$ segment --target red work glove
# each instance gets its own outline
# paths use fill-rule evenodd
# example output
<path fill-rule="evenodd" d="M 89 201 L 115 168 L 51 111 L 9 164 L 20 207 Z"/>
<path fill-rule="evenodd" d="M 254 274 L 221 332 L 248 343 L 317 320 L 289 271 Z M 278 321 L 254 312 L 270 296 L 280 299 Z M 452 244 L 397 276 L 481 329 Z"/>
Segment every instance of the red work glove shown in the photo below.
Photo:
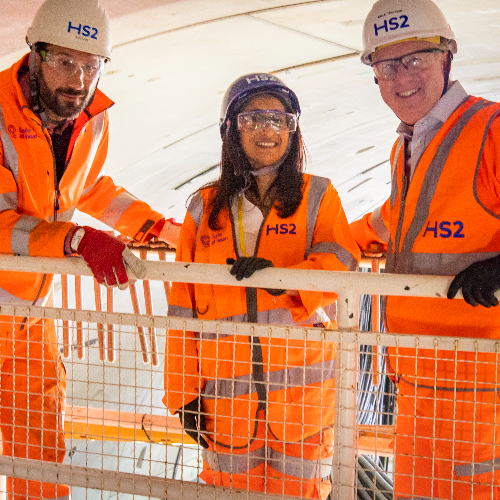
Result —
<path fill-rule="evenodd" d="M 91 270 L 98 283 L 103 284 L 110 287 L 117 286 L 121 289 L 127 288 L 129 283 L 129 277 L 127 273 L 127 269 L 133 273 L 135 277 L 140 278 L 144 277 L 146 273 L 146 269 L 142 261 L 138 258 L 127 248 L 125 244 L 102 231 L 86 226 L 77 229 L 73 234 L 71 240 L 71 250 L 76 253 L 82 256 Z"/>

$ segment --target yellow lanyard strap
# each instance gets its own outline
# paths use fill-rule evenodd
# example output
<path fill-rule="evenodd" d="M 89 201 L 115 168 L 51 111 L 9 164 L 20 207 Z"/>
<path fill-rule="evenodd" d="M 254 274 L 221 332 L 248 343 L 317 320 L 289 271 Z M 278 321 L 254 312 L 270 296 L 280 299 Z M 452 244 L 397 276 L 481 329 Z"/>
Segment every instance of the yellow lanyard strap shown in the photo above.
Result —
<path fill-rule="evenodd" d="M 246 251 L 244 240 L 243 214 L 242 205 L 242 198 L 240 195 L 238 198 L 238 224 L 239 240 L 240 248 L 243 253 L 245 257 L 249 257 L 248 253 Z"/>

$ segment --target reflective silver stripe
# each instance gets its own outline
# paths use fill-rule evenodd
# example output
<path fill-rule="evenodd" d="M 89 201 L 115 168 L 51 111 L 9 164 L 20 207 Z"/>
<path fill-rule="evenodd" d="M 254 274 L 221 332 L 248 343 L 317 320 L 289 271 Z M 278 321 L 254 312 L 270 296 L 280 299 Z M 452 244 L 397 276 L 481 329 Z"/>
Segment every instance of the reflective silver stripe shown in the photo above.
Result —
<path fill-rule="evenodd" d="M 341 263 L 345 265 L 350 271 L 355 271 L 357 267 L 357 262 L 353 255 L 347 250 L 339 244 L 335 242 L 320 242 L 312 247 L 307 254 L 307 258 L 311 253 L 330 253 L 335 255 Z"/>
<path fill-rule="evenodd" d="M 392 174 L 391 191 L 390 200 L 391 204 L 391 208 L 394 208 L 398 193 L 397 172 L 398 159 L 400 155 L 401 149 L 404 143 L 404 139 L 400 136 L 398 140 L 392 165 Z"/>
<path fill-rule="evenodd" d="M 321 460 L 311 460 L 298 457 L 293 457 L 285 455 L 268 447 L 262 446 L 262 447 L 251 451 L 247 454 L 227 454 L 204 450 L 203 453 L 203 458 L 209 465 L 212 470 L 225 473 L 242 474 L 251 470 L 266 462 L 271 467 L 276 471 L 298 478 L 307 479 L 313 479 L 322 478 L 330 475 L 334 456 L 325 458 Z"/>
<path fill-rule="evenodd" d="M 209 465 L 212 470 L 228 473 L 241 474 L 253 469 L 258 466 L 264 463 L 266 459 L 266 449 L 264 445 L 262 447 L 245 454 L 238 455 L 234 454 L 225 454 L 207 450 L 203 450 L 203 458 Z"/>
<path fill-rule="evenodd" d="M 273 325 L 273 324 L 296 325 L 311 325 L 324 322 L 332 321 L 336 319 L 336 304 L 317 309 L 309 318 L 300 322 L 294 322 L 291 311 L 284 308 L 273 309 L 265 311 L 261 311 L 257 312 L 257 323 Z M 205 330 L 202 333 L 202 340 L 213 340 L 236 335 L 239 333 L 231 334 L 217 334 L 215 331 Z M 246 314 L 230 316 L 225 318 L 218 318 L 218 321 L 248 322 L 248 318 Z M 202 316 L 197 316 L 201 318 Z"/>
<path fill-rule="evenodd" d="M 394 238 L 394 246 L 393 251 L 386 260 L 386 272 L 393 272 L 396 260 L 400 252 L 400 246 L 402 230 L 404 219 L 406 199 L 406 194 L 405 189 L 409 189 L 405 186 L 404 169 L 406 150 L 405 140 L 401 138 L 402 143 L 397 145 L 398 154 L 397 160 L 395 156 L 393 164 L 396 166 L 396 192 L 398 189 L 397 183 L 398 173 L 398 160 L 401 155 L 403 166 L 401 173 L 402 191 L 400 199 L 400 206 L 396 231 Z"/>
<path fill-rule="evenodd" d="M 329 179 L 317 176 L 311 176 L 308 194 L 307 217 L 307 240 L 305 254 L 306 259 L 311 251 L 312 241 L 316 222 L 321 202 L 328 187 L 329 183 Z"/>
<path fill-rule="evenodd" d="M 496 218 L 500 218 L 500 215 L 493 212 L 485 206 L 483 204 L 479 198 L 477 194 L 477 182 L 484 146 L 489 130 L 494 119 L 498 117 L 500 113 L 500 109 L 492 115 L 487 123 L 479 153 L 478 158 L 474 180 L 473 186 L 473 190 L 474 196 L 478 204 L 488 213 L 492 216 Z"/>
<path fill-rule="evenodd" d="M 33 301 L 27 300 L 22 299 L 12 294 L 6 290 L 0 287 L 0 304 L 5 305 L 24 305 L 28 306 L 33 304 Z"/>
<path fill-rule="evenodd" d="M 285 308 L 278 308 L 265 311 L 259 311 L 257 315 L 257 323 L 273 325 L 271 324 L 297 325 L 309 325 L 323 322 L 323 321 L 331 319 L 334 321 L 335 317 L 327 319 L 325 316 L 325 311 L 322 309 L 315 312 L 308 318 L 300 322 L 294 322 L 291 311 Z"/>
<path fill-rule="evenodd" d="M 406 234 L 402 245 L 401 252 L 402 258 L 398 259 L 394 269 L 387 270 L 390 272 L 403 273 L 414 273 L 408 263 L 407 258 L 411 256 L 413 246 L 418 236 L 422 230 L 428 217 L 431 203 L 436 191 L 439 180 L 450 152 L 465 127 L 475 113 L 493 104 L 493 103 L 483 100 L 474 104 L 462 115 L 454 126 L 444 138 L 438 147 L 434 156 L 425 174 L 416 206 L 414 218 Z M 396 253 L 399 246 L 396 240 L 394 249 Z M 400 225 L 402 221 L 400 217 Z"/>
<path fill-rule="evenodd" d="M 99 144 L 100 144 L 104 127 L 104 112 L 101 112 L 93 117 L 91 120 L 92 126 L 92 133 L 93 137 L 91 150 L 91 154 L 92 162 L 96 154 Z"/>
<path fill-rule="evenodd" d="M 256 391 L 255 385 L 253 383 L 251 374 L 246 374 L 232 379 L 222 379 L 206 380 L 204 389 L 202 390 L 203 398 L 207 399 L 222 398 L 232 398 L 244 395 L 254 394 Z"/>
<path fill-rule="evenodd" d="M 448 254 L 440 253 L 413 253 L 410 258 L 412 262 L 408 263 L 413 274 L 434 275 L 438 274 L 444 276 L 454 276 L 475 262 L 498 256 L 500 252 L 471 252 L 469 253 Z"/>
<path fill-rule="evenodd" d="M 182 317 L 187 318 L 194 318 L 196 317 L 193 310 L 191 308 L 187 308 L 176 305 L 169 305 L 168 307 L 168 311 L 167 315 L 170 316 Z"/>
<path fill-rule="evenodd" d="M 94 189 L 96 185 L 100 182 L 105 175 L 104 171 L 101 171 L 101 172 L 97 180 L 89 187 L 83 190 L 82 195 L 82 196 L 87 195 L 90 191 Z"/>
<path fill-rule="evenodd" d="M 13 192 L 9 192 L 0 194 L 0 211 L 7 210 L 9 209 L 14 210 L 17 208 L 18 202 L 17 191 Z"/>
<path fill-rule="evenodd" d="M 326 321 L 335 321 L 337 317 L 337 302 L 334 302 L 316 310 L 319 316 L 324 316 L 326 320 L 322 320 L 321 322 Z M 316 322 L 312 323 L 315 324 Z"/>
<path fill-rule="evenodd" d="M 305 366 L 295 366 L 264 373 L 264 382 L 267 392 L 279 391 L 294 387 L 303 387 L 318 383 L 327 381 L 335 378 L 335 360 L 326 360 L 321 362 Z M 208 399 L 217 398 L 232 398 L 251 394 L 256 392 L 256 388 L 249 373 L 238 377 L 227 379 L 218 378 L 214 380 L 206 380 L 204 390 L 202 391 L 203 397 Z"/>
<path fill-rule="evenodd" d="M 330 475 L 332 471 L 333 455 L 321 460 L 313 460 L 297 457 L 293 457 L 285 455 L 273 449 L 268 449 L 268 466 L 272 467 L 275 471 L 298 478 L 307 479 L 316 479 L 325 477 Z"/>
<path fill-rule="evenodd" d="M 35 217 L 23 215 L 16 223 L 12 231 L 11 240 L 11 249 L 14 254 L 25 255 L 30 255 L 29 250 L 29 237 L 31 232 L 37 225 L 40 221 L 40 219 Z"/>
<path fill-rule="evenodd" d="M 88 174 L 92 167 L 94 159 L 101 141 L 104 127 L 104 112 L 101 112 L 92 118 L 86 127 L 92 126 L 92 142 L 89 154 L 85 173 L 83 178 L 86 178 Z M 82 191 L 82 196 L 86 194 L 96 185 L 98 181 L 91 187 L 86 189 Z M 100 180 L 104 174 L 101 170 L 100 175 L 98 180 Z"/>
<path fill-rule="evenodd" d="M 331 380 L 335 378 L 335 360 L 326 360 L 310 365 L 289 367 L 283 370 L 273 371 L 263 375 L 269 380 L 268 392 L 282 390 L 289 387 L 305 387 L 314 384 Z"/>
<path fill-rule="evenodd" d="M 499 469 L 500 469 L 500 458 L 495 458 L 495 459 L 486 461 L 467 464 L 458 465 L 454 467 L 455 474 L 460 478 L 463 477 L 472 477 L 480 474 L 491 473 Z"/>
<path fill-rule="evenodd" d="M 113 228 L 115 227 L 119 220 L 132 203 L 138 199 L 132 195 L 128 192 L 123 192 L 113 199 L 107 207 L 99 218 L 100 221 L 109 226 Z"/>
<path fill-rule="evenodd" d="M 204 211 L 203 200 L 200 193 L 197 193 L 191 200 L 187 210 L 191 216 L 195 223 L 198 229 L 201 223 Z"/>
<path fill-rule="evenodd" d="M 377 235 L 382 241 L 386 242 L 389 240 L 390 234 L 389 228 L 385 224 L 382 217 L 381 211 L 381 207 L 377 207 L 373 212 L 371 216 L 371 222 L 374 229 Z"/>
<path fill-rule="evenodd" d="M 72 207 L 70 210 L 62 212 L 58 212 L 57 215 L 57 221 L 71 221 L 72 218 L 74 214 L 76 207 Z M 50 216 L 45 219 L 49 222 L 55 221 L 54 220 L 54 216 Z"/>
<path fill-rule="evenodd" d="M 4 163 L 7 168 L 11 171 L 14 177 L 16 184 L 18 183 L 18 169 L 19 171 L 18 162 L 18 155 L 13 143 L 6 129 L 2 106 L 0 104 L 0 125 L 1 141 L 3 146 L 4 152 Z"/>

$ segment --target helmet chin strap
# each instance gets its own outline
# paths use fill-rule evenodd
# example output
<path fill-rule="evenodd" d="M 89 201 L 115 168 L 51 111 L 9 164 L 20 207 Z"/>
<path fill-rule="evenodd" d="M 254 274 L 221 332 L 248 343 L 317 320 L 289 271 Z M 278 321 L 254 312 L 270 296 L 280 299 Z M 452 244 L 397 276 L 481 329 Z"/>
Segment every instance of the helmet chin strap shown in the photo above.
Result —
<path fill-rule="evenodd" d="M 451 51 L 448 51 L 446 65 L 444 69 L 444 85 L 441 97 L 447 92 L 448 88 L 449 80 L 451 69 L 451 64 L 453 59 L 453 55 Z"/>

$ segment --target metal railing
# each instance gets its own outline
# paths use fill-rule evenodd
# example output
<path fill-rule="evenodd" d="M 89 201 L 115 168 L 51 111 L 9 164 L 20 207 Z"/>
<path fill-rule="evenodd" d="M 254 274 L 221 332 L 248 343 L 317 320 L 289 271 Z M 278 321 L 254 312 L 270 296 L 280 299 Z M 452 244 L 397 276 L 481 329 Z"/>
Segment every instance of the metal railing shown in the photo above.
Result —
<path fill-rule="evenodd" d="M 250 287 L 294 289 L 337 293 L 337 330 L 201 320 L 154 315 L 151 308 L 141 315 L 136 303 L 133 313 L 102 311 L 98 302 L 96 311 L 75 309 L 0 305 L 0 315 L 55 319 L 59 321 L 64 330 L 70 323 L 76 325 L 78 359 L 84 359 L 83 325 L 95 324 L 99 335 L 99 359 L 105 362 L 104 349 L 103 325 L 108 325 L 108 332 L 113 331 L 112 325 L 128 326 L 137 329 L 144 362 L 157 366 L 162 353 L 155 350 L 154 332 L 160 329 L 194 330 L 209 329 L 222 335 L 233 334 L 337 343 L 337 368 L 335 438 L 333 477 L 333 499 L 353 499 L 356 493 L 356 454 L 366 449 L 366 443 L 371 440 L 372 444 L 368 448 L 378 454 L 390 454 L 389 443 L 395 431 L 392 426 L 374 428 L 358 426 L 356 404 L 359 345 L 374 345 L 375 353 L 382 347 L 416 347 L 422 349 L 500 353 L 500 341 L 493 339 L 454 337 L 419 336 L 402 334 L 358 331 L 358 307 L 360 294 L 426 297 L 445 297 L 452 278 L 443 277 L 377 274 L 379 263 L 373 264 L 372 273 L 358 273 L 299 270 L 272 268 L 261 271 L 245 281 L 245 285 Z M 39 462 L 5 456 L 0 458 L 0 474 L 36 480 L 65 482 L 70 485 L 162 498 L 262 498 L 262 494 L 227 488 L 219 488 L 170 479 L 103 470 L 80 468 L 73 465 Z M 146 261 L 147 271 L 144 288 L 147 297 L 148 281 L 199 283 L 240 286 L 228 272 L 229 266 Z M 55 259 L 0 255 L 0 270 L 9 271 L 52 273 L 64 275 L 91 276 L 90 270 L 80 258 Z M 108 335 L 107 362 L 114 362 L 114 344 Z M 69 336 L 64 333 L 64 355 L 69 356 Z M 138 291 L 133 284 L 131 290 L 132 303 Z M 285 498 L 280 495 L 265 495 L 266 499 Z M 374 325 L 380 313 L 373 307 Z M 165 284 L 165 293 L 168 300 L 169 287 Z M 365 445 L 360 447 L 358 442 L 364 438 Z M 87 433 L 89 419 L 87 414 Z"/>

